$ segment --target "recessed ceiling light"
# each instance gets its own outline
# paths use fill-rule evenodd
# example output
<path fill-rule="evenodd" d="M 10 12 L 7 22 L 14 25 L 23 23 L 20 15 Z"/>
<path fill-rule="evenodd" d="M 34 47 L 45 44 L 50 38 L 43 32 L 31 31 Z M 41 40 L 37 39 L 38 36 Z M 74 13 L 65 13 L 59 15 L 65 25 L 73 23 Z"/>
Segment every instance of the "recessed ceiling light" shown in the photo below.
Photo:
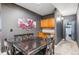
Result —
<path fill-rule="evenodd" d="M 61 20 L 60 17 L 57 17 L 57 20 L 60 21 Z"/>
<path fill-rule="evenodd" d="M 62 21 L 64 18 L 65 17 L 61 17 Z"/>

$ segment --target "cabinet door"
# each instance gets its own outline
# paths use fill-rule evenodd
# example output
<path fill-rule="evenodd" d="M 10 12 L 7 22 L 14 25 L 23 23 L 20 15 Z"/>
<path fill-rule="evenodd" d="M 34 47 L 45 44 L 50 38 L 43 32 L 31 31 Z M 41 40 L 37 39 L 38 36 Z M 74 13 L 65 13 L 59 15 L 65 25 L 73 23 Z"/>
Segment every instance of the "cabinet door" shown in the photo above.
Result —
<path fill-rule="evenodd" d="M 41 27 L 47 27 L 48 24 L 47 20 L 41 20 Z"/>
<path fill-rule="evenodd" d="M 55 27 L 55 23 L 56 25 L 55 20 L 54 18 L 49 18 L 48 21 L 48 27 L 50 28 Z"/>
<path fill-rule="evenodd" d="M 41 27 L 44 28 L 50 28 L 55 27 L 55 23 L 56 25 L 55 20 L 54 18 L 46 18 L 48 19 L 41 20 Z"/>

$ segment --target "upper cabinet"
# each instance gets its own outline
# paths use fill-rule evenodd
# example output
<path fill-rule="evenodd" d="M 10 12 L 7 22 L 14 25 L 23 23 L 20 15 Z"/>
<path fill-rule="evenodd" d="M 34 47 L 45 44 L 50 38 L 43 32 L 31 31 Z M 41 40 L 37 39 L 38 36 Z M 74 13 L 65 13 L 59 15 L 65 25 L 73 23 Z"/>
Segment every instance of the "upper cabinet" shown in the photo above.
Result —
<path fill-rule="evenodd" d="M 56 24 L 55 19 L 56 18 L 49 18 L 41 20 L 41 28 L 54 28 Z"/>

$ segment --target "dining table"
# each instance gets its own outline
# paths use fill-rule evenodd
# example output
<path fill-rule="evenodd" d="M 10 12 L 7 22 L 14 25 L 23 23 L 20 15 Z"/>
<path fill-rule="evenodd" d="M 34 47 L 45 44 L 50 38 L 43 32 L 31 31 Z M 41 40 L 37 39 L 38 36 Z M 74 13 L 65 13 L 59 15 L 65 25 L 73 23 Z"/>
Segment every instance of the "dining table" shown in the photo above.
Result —
<path fill-rule="evenodd" d="M 16 54 L 16 50 L 20 52 L 24 55 L 34 55 L 41 50 L 47 47 L 47 45 L 41 45 L 41 41 L 38 39 L 30 39 L 26 40 L 23 40 L 18 42 L 14 41 L 16 42 L 13 42 L 13 53 L 11 54 L 15 55 Z"/>

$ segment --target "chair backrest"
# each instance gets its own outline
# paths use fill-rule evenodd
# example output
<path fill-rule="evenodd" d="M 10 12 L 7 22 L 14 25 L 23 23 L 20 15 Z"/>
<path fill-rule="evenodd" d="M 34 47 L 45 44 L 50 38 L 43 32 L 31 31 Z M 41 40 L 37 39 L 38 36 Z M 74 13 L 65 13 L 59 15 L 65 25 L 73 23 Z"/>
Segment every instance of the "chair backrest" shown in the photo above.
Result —
<path fill-rule="evenodd" d="M 27 40 L 33 36 L 33 33 L 27 33 L 29 34 L 24 34 L 14 35 L 15 41 L 18 41 Z"/>
<path fill-rule="evenodd" d="M 7 40 L 7 44 L 6 48 L 7 54 L 11 55 L 13 50 L 12 43 L 13 42 L 8 42 Z"/>

